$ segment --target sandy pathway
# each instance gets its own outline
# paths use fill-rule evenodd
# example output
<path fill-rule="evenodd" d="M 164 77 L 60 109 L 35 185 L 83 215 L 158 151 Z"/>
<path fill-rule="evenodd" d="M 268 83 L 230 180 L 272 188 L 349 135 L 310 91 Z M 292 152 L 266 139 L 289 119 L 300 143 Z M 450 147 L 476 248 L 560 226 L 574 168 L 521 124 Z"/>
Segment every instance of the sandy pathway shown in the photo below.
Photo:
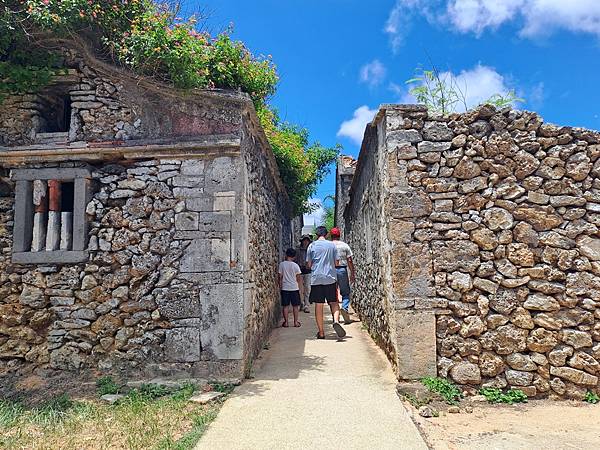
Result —
<path fill-rule="evenodd" d="M 316 332 L 312 314 L 301 313 L 302 328 L 280 328 L 274 331 L 270 341 L 270 350 L 264 352 L 260 364 L 255 371 L 255 378 L 238 387 L 222 408 L 217 419 L 211 425 L 198 445 L 197 449 L 306 449 L 317 448 L 342 449 L 427 449 L 426 445 L 395 393 L 395 378 L 384 355 L 357 322 L 345 327 L 349 335 L 342 341 L 337 340 L 330 324 L 326 324 L 327 340 L 315 340 Z"/>

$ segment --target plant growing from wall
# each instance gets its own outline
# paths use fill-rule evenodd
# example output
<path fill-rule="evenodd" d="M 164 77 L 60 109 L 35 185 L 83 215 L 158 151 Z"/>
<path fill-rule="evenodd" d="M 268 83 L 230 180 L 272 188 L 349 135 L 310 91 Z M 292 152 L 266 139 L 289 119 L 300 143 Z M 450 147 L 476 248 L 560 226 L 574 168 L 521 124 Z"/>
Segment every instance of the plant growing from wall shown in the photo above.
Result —
<path fill-rule="evenodd" d="M 470 109 L 467 100 L 468 85 L 462 86 L 454 75 L 450 72 L 441 73 L 434 65 L 431 70 L 417 69 L 414 77 L 406 81 L 406 84 L 411 85 L 409 90 L 410 94 L 414 96 L 418 103 L 425 105 L 431 112 L 445 116 L 455 111 L 460 107 L 466 111 Z M 513 89 L 505 93 L 496 93 L 480 104 L 490 104 L 500 108 L 511 106 L 518 102 L 523 102 L 524 100 L 518 97 Z"/>
<path fill-rule="evenodd" d="M 299 214 L 309 210 L 308 201 L 328 171 L 338 152 L 337 148 L 328 148 L 316 143 L 310 143 L 307 129 L 280 120 L 276 112 L 269 108 L 268 101 L 274 95 L 279 78 L 271 57 L 254 56 L 243 43 L 232 39 L 230 29 L 215 36 L 199 30 L 195 16 L 185 19 L 178 16 L 178 6 L 146 0 L 5 0 L 0 8 L 0 103 L 5 96 L 34 92 L 45 86 L 62 70 L 60 58 L 44 45 L 48 38 L 78 38 L 83 40 L 100 55 L 140 76 L 148 76 L 182 89 L 220 88 L 244 91 L 251 97 L 276 157 L 279 169 L 295 212 Z"/>

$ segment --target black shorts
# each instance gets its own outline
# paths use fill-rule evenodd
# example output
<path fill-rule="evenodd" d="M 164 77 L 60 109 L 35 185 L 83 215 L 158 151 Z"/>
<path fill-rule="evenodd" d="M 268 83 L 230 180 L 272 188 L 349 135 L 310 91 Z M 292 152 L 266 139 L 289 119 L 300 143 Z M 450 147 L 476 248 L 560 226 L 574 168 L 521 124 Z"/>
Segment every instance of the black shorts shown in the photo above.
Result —
<path fill-rule="evenodd" d="M 324 303 L 326 302 L 331 303 L 338 302 L 337 291 L 337 283 L 333 283 L 326 285 L 311 285 L 311 290 L 309 299 L 310 303 Z"/>
<path fill-rule="evenodd" d="M 295 306 L 299 306 L 301 303 L 300 295 L 299 291 L 288 291 L 282 290 L 281 293 L 281 305 L 285 307 L 290 305 Z"/>

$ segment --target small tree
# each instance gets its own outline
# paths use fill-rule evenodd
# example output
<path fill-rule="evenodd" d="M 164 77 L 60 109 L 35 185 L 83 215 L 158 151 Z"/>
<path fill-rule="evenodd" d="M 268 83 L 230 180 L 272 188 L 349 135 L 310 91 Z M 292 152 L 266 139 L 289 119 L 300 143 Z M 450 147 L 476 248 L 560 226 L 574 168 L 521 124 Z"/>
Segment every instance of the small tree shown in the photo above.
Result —
<path fill-rule="evenodd" d="M 417 102 L 425 105 L 430 111 L 444 116 L 456 111 L 458 105 L 462 106 L 465 110 L 470 110 L 467 100 L 466 94 L 468 90 L 468 85 L 461 86 L 457 79 L 450 71 L 442 73 L 434 66 L 431 70 L 417 69 L 414 77 L 406 81 L 406 84 L 412 85 L 409 91 L 415 98 Z M 496 93 L 480 104 L 490 104 L 500 108 L 512 105 L 516 102 L 523 102 L 524 100 L 516 96 L 515 90 L 511 90 L 505 93 Z"/>

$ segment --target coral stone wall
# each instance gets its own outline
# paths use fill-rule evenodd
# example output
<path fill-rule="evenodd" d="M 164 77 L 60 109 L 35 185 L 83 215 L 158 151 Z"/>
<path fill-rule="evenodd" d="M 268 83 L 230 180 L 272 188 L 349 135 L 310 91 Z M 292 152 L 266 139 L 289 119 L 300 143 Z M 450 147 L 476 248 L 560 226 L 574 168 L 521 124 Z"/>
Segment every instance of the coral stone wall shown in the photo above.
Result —
<path fill-rule="evenodd" d="M 384 129 L 380 126 L 368 126 L 365 135 L 351 190 L 350 200 L 345 210 L 344 239 L 348 242 L 354 254 L 353 261 L 359 281 L 352 286 L 352 308 L 358 312 L 375 340 L 386 352 L 392 361 L 395 361 L 396 348 L 393 321 L 395 305 L 390 301 L 392 297 L 390 273 L 387 254 L 388 245 L 385 238 L 386 219 L 383 206 L 385 198 L 385 152 L 378 151 L 385 143 Z"/>
<path fill-rule="evenodd" d="M 555 395 L 582 399 L 587 390 L 600 390 L 600 132 L 545 124 L 536 113 L 511 110 L 498 111 L 488 105 L 468 113 L 446 117 L 431 117 L 423 107 L 385 107 L 375 120 L 385 129 L 386 179 L 385 211 L 393 289 L 389 299 L 395 304 L 397 322 L 402 311 L 411 311 L 415 317 L 436 314 L 437 372 L 461 384 L 519 388 L 531 396 Z M 359 272 L 360 282 L 372 284 L 372 274 Z M 385 335 L 388 330 L 377 327 L 372 332 Z M 399 337 L 395 345 L 400 346 L 405 338 Z"/>
<path fill-rule="evenodd" d="M 0 375 L 25 368 L 75 371 L 89 369 L 143 375 L 241 376 L 242 366 L 244 317 L 238 304 L 243 292 L 243 220 L 238 220 L 243 209 L 242 161 L 239 156 L 224 156 L 211 159 L 154 160 L 125 164 L 106 164 L 93 168 L 94 189 L 87 210 L 89 222 L 89 262 L 76 265 L 20 265 L 11 263 L 13 195 L 0 198 L 0 240 L 3 249 L 0 258 Z"/>
<path fill-rule="evenodd" d="M 130 74 L 94 60 L 83 58 L 83 50 L 63 48 L 62 53 L 68 74 L 56 77 L 53 83 L 38 93 L 12 97 L 4 101 L 0 110 L 0 145 L 10 146 L 45 142 L 49 137 L 38 133 L 44 132 L 44 97 L 57 92 L 69 96 L 71 108 L 68 138 L 61 138 L 58 142 L 101 141 L 119 141 L 178 138 L 204 135 L 237 133 L 241 124 L 240 105 L 248 101 L 235 93 L 223 91 L 208 93 L 199 92 L 193 95 L 168 89 L 149 82 L 133 78 Z"/>
<path fill-rule="evenodd" d="M 245 214 L 247 218 L 247 264 L 244 272 L 246 287 L 244 309 L 245 321 L 245 352 L 247 364 L 246 371 L 250 372 L 253 359 L 261 350 L 273 327 L 281 317 L 278 272 L 278 264 L 283 258 L 285 249 L 292 246 L 294 235 L 291 222 L 288 218 L 291 214 L 289 202 L 281 187 L 273 160 L 266 151 L 268 147 L 255 131 L 260 126 L 249 117 L 245 118 L 242 136 L 242 149 L 245 162 L 247 187 L 245 191 Z"/>

